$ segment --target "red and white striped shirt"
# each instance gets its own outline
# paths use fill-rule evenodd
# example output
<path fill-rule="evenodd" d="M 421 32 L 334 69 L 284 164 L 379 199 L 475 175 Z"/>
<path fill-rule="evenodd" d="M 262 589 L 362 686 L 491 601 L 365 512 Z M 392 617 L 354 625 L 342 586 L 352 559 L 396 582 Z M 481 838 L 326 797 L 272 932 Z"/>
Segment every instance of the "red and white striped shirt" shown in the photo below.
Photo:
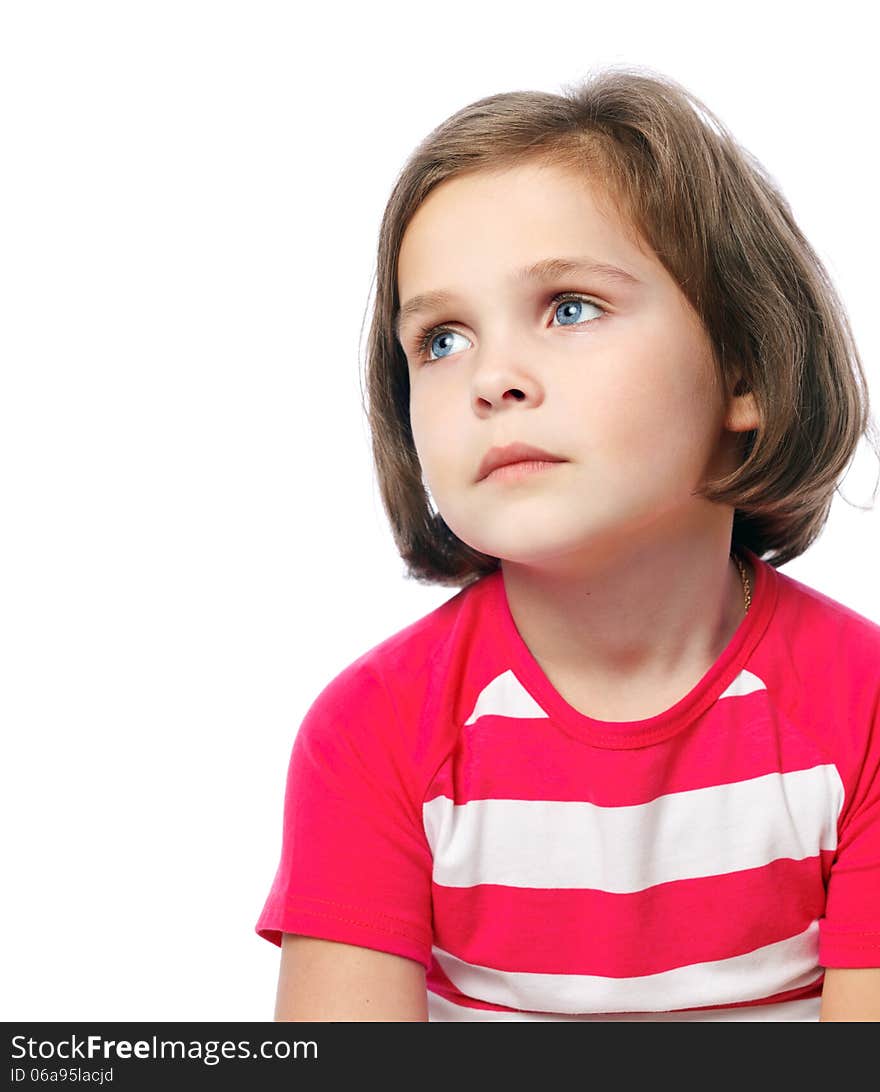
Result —
<path fill-rule="evenodd" d="M 425 964 L 430 1020 L 818 1020 L 824 967 L 880 967 L 880 626 L 746 552 L 755 572 L 752 605 L 720 657 L 689 694 L 658 716 L 631 722 L 604 722 L 581 714 L 556 691 L 515 628 L 500 570 L 463 589 L 435 610 L 370 650 L 336 676 L 312 703 L 295 737 L 287 779 L 281 861 L 255 930 L 276 945 L 287 931 L 388 951 Z"/>

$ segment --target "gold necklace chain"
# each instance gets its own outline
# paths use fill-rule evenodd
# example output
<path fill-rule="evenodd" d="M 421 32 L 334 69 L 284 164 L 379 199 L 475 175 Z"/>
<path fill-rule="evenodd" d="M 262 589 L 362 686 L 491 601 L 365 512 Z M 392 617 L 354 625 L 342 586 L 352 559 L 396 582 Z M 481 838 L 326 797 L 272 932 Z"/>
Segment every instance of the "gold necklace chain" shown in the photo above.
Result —
<path fill-rule="evenodd" d="M 731 554 L 740 572 L 744 593 L 745 611 L 748 612 L 751 600 L 751 591 L 749 578 L 745 566 L 740 558 L 735 552 L 731 551 Z"/>

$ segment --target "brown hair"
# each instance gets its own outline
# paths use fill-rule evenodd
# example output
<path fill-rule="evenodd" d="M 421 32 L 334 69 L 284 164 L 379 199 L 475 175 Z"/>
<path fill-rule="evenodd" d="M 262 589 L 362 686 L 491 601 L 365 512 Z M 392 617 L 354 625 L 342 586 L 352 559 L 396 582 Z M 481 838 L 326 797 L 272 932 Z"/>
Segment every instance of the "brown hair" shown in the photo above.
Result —
<path fill-rule="evenodd" d="M 383 215 L 378 244 L 375 299 L 367 349 L 368 417 L 381 498 L 410 579 L 463 587 L 498 568 L 501 561 L 468 547 L 429 505 L 410 428 L 408 363 L 393 328 L 398 309 L 397 263 L 402 237 L 411 218 L 435 185 L 465 172 L 516 165 L 528 157 L 589 173 L 656 254 L 698 314 L 708 334 L 726 393 L 754 393 L 762 425 L 741 435 L 741 464 L 731 475 L 703 486 L 696 495 L 734 507 L 733 544 L 743 544 L 776 568 L 803 553 L 818 536 L 827 519 L 837 484 L 865 433 L 876 439 L 864 373 L 846 313 L 824 266 L 797 226 L 788 203 L 764 168 L 696 97 L 670 78 L 632 66 L 601 70 L 558 94 L 521 90 L 492 95 L 465 106 L 435 128 L 416 148 L 400 171 Z"/>

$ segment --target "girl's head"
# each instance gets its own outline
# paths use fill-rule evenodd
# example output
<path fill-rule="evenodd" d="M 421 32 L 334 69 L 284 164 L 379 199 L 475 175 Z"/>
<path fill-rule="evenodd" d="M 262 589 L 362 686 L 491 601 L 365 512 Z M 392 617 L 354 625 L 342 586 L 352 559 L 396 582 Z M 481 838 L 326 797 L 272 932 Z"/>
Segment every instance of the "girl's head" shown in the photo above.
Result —
<path fill-rule="evenodd" d="M 380 228 L 376 296 L 367 357 L 368 412 L 382 499 L 410 575 L 421 581 L 463 586 L 498 567 L 500 558 L 529 563 L 587 550 L 614 550 L 617 542 L 732 523 L 733 538 L 777 566 L 801 554 L 818 535 L 827 517 L 834 490 L 869 425 L 867 386 L 843 307 L 819 259 L 795 224 L 789 206 L 763 170 L 702 104 L 672 80 L 635 70 L 608 70 L 563 94 L 512 92 L 483 99 L 454 114 L 420 143 L 397 180 Z M 567 460 L 520 483 L 476 479 L 487 449 L 517 441 L 542 448 Z M 562 266 L 556 259 L 614 267 Z"/>

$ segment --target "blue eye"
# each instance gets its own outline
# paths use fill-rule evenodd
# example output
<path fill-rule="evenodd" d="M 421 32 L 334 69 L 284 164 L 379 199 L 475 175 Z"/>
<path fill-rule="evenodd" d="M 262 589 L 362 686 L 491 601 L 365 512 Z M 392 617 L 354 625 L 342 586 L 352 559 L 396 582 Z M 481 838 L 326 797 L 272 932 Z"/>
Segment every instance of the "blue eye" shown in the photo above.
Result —
<path fill-rule="evenodd" d="M 554 296 L 550 302 L 555 305 L 554 318 L 564 309 L 568 312 L 564 317 L 571 320 L 561 322 L 556 326 L 566 326 L 581 325 L 587 322 L 595 322 L 606 314 L 605 309 L 588 298 L 577 294 L 563 292 Z M 425 353 L 434 342 L 444 339 L 448 349 L 450 340 L 458 337 L 469 343 L 469 339 L 451 328 L 443 326 L 435 326 L 418 331 L 416 338 L 416 345 L 421 363 L 429 363 L 439 359 L 445 359 L 448 354 L 425 358 Z M 601 314 L 592 318 L 581 318 L 585 305 L 596 309 Z"/>

